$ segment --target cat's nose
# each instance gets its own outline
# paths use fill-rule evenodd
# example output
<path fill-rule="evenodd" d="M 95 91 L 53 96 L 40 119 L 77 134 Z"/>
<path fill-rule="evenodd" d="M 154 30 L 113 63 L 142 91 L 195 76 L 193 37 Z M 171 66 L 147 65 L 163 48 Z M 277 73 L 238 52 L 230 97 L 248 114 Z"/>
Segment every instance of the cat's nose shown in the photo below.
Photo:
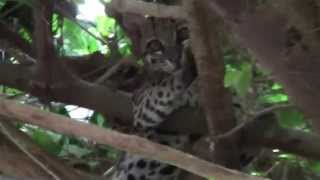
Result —
<path fill-rule="evenodd" d="M 176 68 L 175 65 L 168 60 L 166 60 L 165 63 L 164 67 L 163 67 L 166 72 L 173 72 L 175 69 Z"/>

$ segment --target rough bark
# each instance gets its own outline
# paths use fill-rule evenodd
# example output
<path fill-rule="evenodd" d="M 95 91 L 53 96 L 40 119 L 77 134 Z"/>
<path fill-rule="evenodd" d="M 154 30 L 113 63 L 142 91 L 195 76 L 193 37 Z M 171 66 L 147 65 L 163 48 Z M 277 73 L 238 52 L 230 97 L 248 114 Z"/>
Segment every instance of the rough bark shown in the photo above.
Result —
<path fill-rule="evenodd" d="M 110 145 L 116 148 L 135 154 L 140 155 L 144 157 L 163 161 L 205 178 L 214 177 L 220 180 L 234 179 L 235 180 L 250 179 L 257 180 L 265 178 L 251 176 L 210 163 L 193 156 L 163 145 L 157 144 L 140 137 L 123 134 L 116 131 L 106 129 L 76 121 L 73 121 L 60 115 L 42 111 L 36 108 L 30 107 L 26 105 L 20 105 L 8 100 L 1 99 L 0 104 L 0 114 L 19 120 L 37 125 L 43 128 L 49 129 L 59 133 L 80 137 L 84 137 L 95 142 L 102 144 Z M 187 163 L 192 162 L 194 163 Z"/>
<path fill-rule="evenodd" d="M 189 1 L 185 5 L 186 9 L 189 14 L 190 30 L 192 46 L 197 66 L 199 84 L 200 100 L 205 112 L 210 135 L 213 136 L 225 133 L 237 125 L 233 117 L 231 98 L 224 86 L 224 63 L 218 36 L 217 28 L 218 24 L 218 19 L 209 14 L 208 8 L 208 1 L 202 0 L 204 1 Z M 240 168 L 238 149 L 237 148 L 237 139 L 229 140 L 227 141 L 219 141 L 213 142 L 215 147 L 212 153 L 214 162 L 231 168 Z"/>

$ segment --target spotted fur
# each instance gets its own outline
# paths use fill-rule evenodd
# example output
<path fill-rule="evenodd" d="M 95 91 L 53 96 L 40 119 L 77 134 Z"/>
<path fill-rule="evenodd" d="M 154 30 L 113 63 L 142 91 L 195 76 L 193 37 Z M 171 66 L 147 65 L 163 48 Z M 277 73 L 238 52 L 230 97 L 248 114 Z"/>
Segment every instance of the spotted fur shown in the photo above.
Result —
<path fill-rule="evenodd" d="M 190 104 L 197 104 L 191 101 L 197 100 L 193 96 L 193 89 L 188 87 L 192 84 L 192 80 L 185 81 L 184 74 L 186 72 L 181 69 L 176 69 L 177 65 L 173 63 L 170 59 L 167 59 L 164 53 L 164 49 L 160 41 L 152 40 L 147 47 L 147 52 L 144 59 L 145 66 L 152 74 L 153 78 L 149 79 L 144 85 L 144 86 L 135 92 L 132 99 L 134 119 L 134 126 L 144 131 L 145 135 L 144 136 L 150 140 L 179 149 L 181 149 L 188 141 L 188 136 L 169 134 L 157 131 L 157 127 L 175 110 L 182 106 Z M 117 170 L 113 177 L 113 180 L 177 180 L 180 170 L 175 167 L 155 160 L 147 159 L 137 155 L 126 153 L 122 158 L 117 167 Z"/>

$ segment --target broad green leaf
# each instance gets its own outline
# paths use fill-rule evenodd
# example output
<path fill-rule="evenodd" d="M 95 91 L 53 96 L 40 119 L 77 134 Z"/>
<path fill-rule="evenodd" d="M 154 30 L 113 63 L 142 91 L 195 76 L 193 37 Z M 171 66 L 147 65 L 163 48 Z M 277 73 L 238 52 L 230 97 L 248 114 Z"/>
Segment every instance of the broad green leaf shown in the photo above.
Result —
<path fill-rule="evenodd" d="M 279 111 L 276 112 L 277 118 L 279 122 L 282 127 L 289 127 L 287 128 L 300 127 L 305 126 L 305 122 L 303 114 L 296 110 L 292 108 L 288 109 L 286 109 Z"/>

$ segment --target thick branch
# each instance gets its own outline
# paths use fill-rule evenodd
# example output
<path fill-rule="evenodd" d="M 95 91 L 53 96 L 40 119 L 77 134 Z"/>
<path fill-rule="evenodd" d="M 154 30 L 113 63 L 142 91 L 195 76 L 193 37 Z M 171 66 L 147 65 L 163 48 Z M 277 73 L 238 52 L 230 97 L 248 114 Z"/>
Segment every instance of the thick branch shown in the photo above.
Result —
<path fill-rule="evenodd" d="M 0 114 L 21 120 L 25 122 L 29 123 L 61 133 L 79 137 L 84 137 L 102 144 L 110 145 L 119 149 L 127 151 L 130 153 L 138 154 L 148 158 L 154 159 L 166 162 L 206 178 L 214 177 L 220 180 L 227 179 L 241 180 L 244 179 L 262 179 L 264 178 L 250 176 L 239 172 L 227 169 L 217 165 L 211 164 L 207 162 L 190 155 L 185 154 L 169 147 L 153 143 L 145 139 L 139 137 L 122 134 L 118 132 L 106 129 L 76 121 L 71 120 L 62 116 L 39 110 L 29 106 L 17 104 L 11 101 L 2 99 L 0 103 Z M 191 164 L 187 162 L 194 162 Z"/>
<path fill-rule="evenodd" d="M 219 45 L 219 40 L 217 31 L 217 27 L 218 22 L 217 18 L 212 18 L 213 13 L 209 15 L 208 6 L 208 1 L 205 0 L 201 1 L 187 1 L 190 3 L 186 3 L 186 7 L 189 13 L 190 31 L 193 51 L 195 56 L 198 72 L 199 81 L 200 97 L 207 119 L 209 131 L 212 136 L 226 132 L 233 128 L 236 124 L 232 114 L 231 98 L 224 87 L 224 66 L 222 54 Z M 225 165 L 228 167 L 239 168 L 239 158 L 237 155 L 238 150 L 237 149 L 235 139 L 232 141 L 222 141 L 215 144 L 214 157 L 214 162 Z"/>
<path fill-rule="evenodd" d="M 66 79 L 59 84 L 52 88 L 51 99 L 49 100 L 53 100 L 81 106 L 96 110 L 101 113 L 105 114 L 108 118 L 113 119 L 130 120 L 132 116 L 131 115 L 131 106 L 130 99 L 116 92 L 109 88 L 102 86 L 83 81 L 79 79 Z M 19 89 L 30 93 L 34 95 L 39 97 L 43 97 L 44 95 L 43 89 L 37 89 L 32 86 L 31 80 L 35 73 L 35 66 L 31 65 L 29 66 L 17 65 L 13 65 L 7 64 L 0 66 L 0 77 L 7 77 L 5 78 L 0 78 L 0 83 L 5 85 Z"/>
<path fill-rule="evenodd" d="M 51 21 L 53 10 L 53 2 L 49 1 L 44 1 L 36 0 L 34 1 L 33 14 L 35 23 L 34 34 L 34 38 L 36 51 L 37 63 L 36 73 L 34 85 L 39 87 L 35 88 L 41 88 L 46 89 L 42 97 L 46 99 L 51 96 L 50 91 L 50 87 L 55 79 L 60 76 L 65 76 L 65 78 L 70 79 L 69 74 L 64 70 L 59 61 L 55 61 L 56 59 L 55 49 L 53 43 L 53 39 L 51 29 Z"/>
<path fill-rule="evenodd" d="M 290 97 L 312 120 L 314 126 L 319 130 L 320 128 L 320 112 L 317 108 L 320 107 L 320 95 L 318 91 L 320 88 L 320 82 L 318 79 L 320 65 L 319 58 L 320 56 L 319 47 L 313 45 L 308 42 L 303 42 L 300 32 L 290 24 L 286 16 L 270 8 L 259 8 L 253 13 L 246 13 L 242 10 L 247 8 L 247 0 L 214 0 L 211 4 L 212 12 L 217 13 L 224 18 L 229 25 L 231 25 L 233 32 L 238 36 L 245 47 L 248 47 L 257 58 L 257 61 L 264 67 L 271 71 L 276 79 L 283 83 L 286 91 Z M 285 10 L 280 11 L 285 13 Z"/>

